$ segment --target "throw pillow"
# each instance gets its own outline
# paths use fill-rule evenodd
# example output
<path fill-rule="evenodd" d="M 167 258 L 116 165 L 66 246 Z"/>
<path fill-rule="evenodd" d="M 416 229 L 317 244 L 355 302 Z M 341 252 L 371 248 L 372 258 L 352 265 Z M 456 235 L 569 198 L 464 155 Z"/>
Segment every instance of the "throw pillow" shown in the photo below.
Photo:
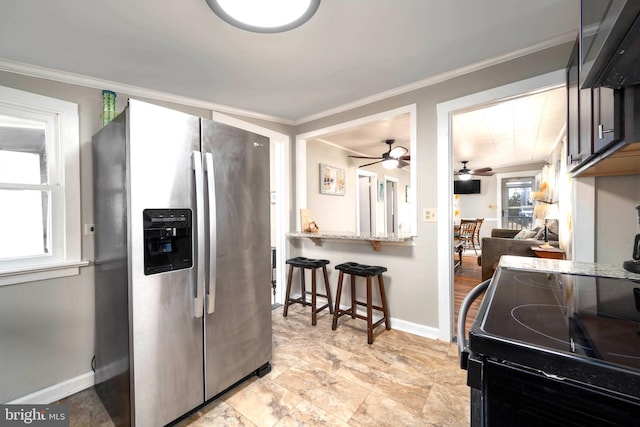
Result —
<path fill-rule="evenodd" d="M 517 233 L 514 237 L 515 240 L 522 240 L 529 239 L 535 236 L 538 233 L 535 231 L 526 229 L 522 229 L 521 231 Z"/>

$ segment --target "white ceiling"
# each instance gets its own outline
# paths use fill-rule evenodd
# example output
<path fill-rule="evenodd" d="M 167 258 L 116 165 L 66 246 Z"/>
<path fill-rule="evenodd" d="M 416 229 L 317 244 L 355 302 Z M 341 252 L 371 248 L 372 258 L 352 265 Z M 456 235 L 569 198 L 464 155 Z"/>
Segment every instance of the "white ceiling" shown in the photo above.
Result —
<path fill-rule="evenodd" d="M 278 34 L 261 34 L 242 31 L 225 23 L 212 12 L 204 0 L 120 0 L 98 1 L 76 0 L 1 0 L 0 5 L 0 69 L 11 70 L 22 63 L 181 96 L 217 105 L 217 110 L 242 112 L 287 123 L 297 123 L 443 75 L 507 55 L 569 41 L 578 30 L 579 0 L 322 0 L 317 13 L 308 23 L 291 31 Z"/>
<path fill-rule="evenodd" d="M 462 160 L 469 161 L 467 167 L 472 170 L 487 167 L 495 168 L 530 164 L 547 161 L 554 146 L 564 135 L 566 120 L 566 89 L 563 87 L 539 93 L 526 95 L 468 111 L 454 114 L 452 118 L 452 133 L 454 170 L 462 169 Z"/>

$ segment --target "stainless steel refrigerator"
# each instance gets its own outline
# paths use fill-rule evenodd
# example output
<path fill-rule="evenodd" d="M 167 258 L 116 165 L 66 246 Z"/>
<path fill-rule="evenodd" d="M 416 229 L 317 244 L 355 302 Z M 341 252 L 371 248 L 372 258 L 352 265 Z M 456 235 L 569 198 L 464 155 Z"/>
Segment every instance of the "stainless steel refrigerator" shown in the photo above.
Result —
<path fill-rule="evenodd" d="M 136 100 L 130 100 L 125 111 L 95 135 L 92 142 L 93 156 L 95 234 L 95 299 L 96 307 L 95 388 L 116 425 L 155 426 L 164 425 L 182 416 L 248 376 L 269 373 L 272 347 L 270 291 L 270 237 L 269 138 L 215 122 Z"/>

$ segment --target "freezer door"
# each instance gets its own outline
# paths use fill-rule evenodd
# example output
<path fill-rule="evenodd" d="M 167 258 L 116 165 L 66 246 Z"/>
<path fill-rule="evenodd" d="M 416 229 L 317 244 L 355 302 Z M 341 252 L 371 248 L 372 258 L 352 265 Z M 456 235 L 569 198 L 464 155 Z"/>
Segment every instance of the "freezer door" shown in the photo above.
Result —
<path fill-rule="evenodd" d="M 128 232 L 131 246 L 130 255 L 130 300 L 132 371 L 133 418 L 137 427 L 165 425 L 204 402 L 203 361 L 203 321 L 194 308 L 196 292 L 196 266 L 199 260 L 195 236 L 205 231 L 197 229 L 199 221 L 195 201 L 195 182 L 194 153 L 199 152 L 200 140 L 199 118 L 132 99 L 129 105 L 128 149 L 129 153 L 129 192 Z M 176 251 L 181 244 L 192 244 L 193 262 L 176 263 L 170 271 L 144 270 L 145 253 L 162 258 L 162 251 Z M 149 240 L 149 228 L 143 221 L 152 222 L 158 219 L 151 228 L 165 229 L 167 242 Z M 172 211 L 183 224 L 174 231 L 171 225 L 161 227 L 155 224 L 170 223 L 167 217 Z M 188 226 L 187 219 L 189 214 L 184 211 L 190 211 L 193 239 L 178 238 Z M 144 247 L 147 234 L 147 244 L 154 247 Z"/>
<path fill-rule="evenodd" d="M 214 174 L 207 182 L 215 181 L 215 200 L 209 200 L 209 205 L 215 204 L 215 218 L 211 219 L 210 226 L 215 228 L 214 233 L 216 241 L 211 243 L 209 271 L 213 277 L 209 279 L 205 309 L 205 377 L 206 399 L 209 399 L 270 361 L 272 344 L 270 293 L 270 239 L 269 142 L 268 138 L 207 120 L 202 120 L 203 151 L 205 159 L 210 158 L 212 166 L 205 166 L 207 174 Z"/>

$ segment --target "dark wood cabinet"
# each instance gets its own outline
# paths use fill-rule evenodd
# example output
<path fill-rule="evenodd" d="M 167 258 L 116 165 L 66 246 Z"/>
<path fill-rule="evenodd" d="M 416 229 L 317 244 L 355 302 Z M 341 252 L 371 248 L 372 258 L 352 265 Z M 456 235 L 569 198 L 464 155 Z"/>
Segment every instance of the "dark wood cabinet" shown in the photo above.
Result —
<path fill-rule="evenodd" d="M 585 88 L 580 88 L 580 49 L 579 40 L 577 40 L 572 50 L 566 70 L 567 100 L 567 170 L 573 174 L 580 173 L 588 165 L 590 165 L 611 148 L 625 141 L 624 107 L 623 102 L 625 89 L 613 89 L 605 87 Z"/>
<path fill-rule="evenodd" d="M 567 167 L 570 172 L 591 156 L 594 152 L 594 136 L 593 131 L 594 127 L 593 94 L 592 89 L 580 89 L 580 74 L 579 39 L 574 45 L 566 70 L 567 86 Z"/>
<path fill-rule="evenodd" d="M 592 94 L 593 128 L 592 132 L 593 138 L 593 152 L 599 152 L 606 148 L 613 143 L 624 138 L 623 131 L 622 114 L 615 114 L 616 111 L 622 110 L 622 91 L 604 87 L 599 87 L 591 90 Z"/>
<path fill-rule="evenodd" d="M 581 162 L 580 150 L 580 100 L 579 77 L 579 45 L 577 40 L 572 50 L 566 70 L 567 98 L 567 165 L 569 172 Z"/>

